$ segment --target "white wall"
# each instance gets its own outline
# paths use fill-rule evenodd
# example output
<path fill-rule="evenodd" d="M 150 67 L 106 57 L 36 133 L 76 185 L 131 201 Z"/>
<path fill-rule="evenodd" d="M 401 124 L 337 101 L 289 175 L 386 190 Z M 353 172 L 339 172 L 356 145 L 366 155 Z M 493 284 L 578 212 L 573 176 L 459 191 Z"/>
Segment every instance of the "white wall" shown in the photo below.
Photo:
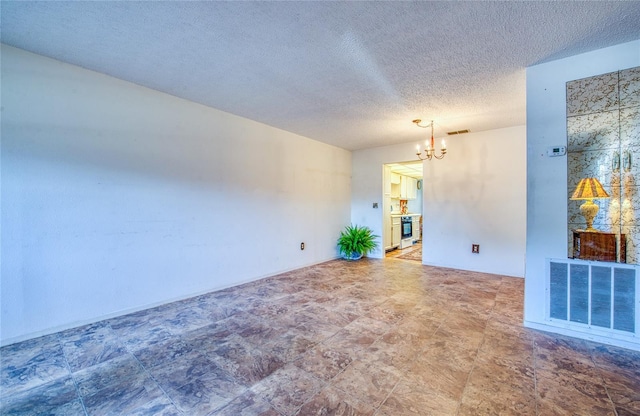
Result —
<path fill-rule="evenodd" d="M 522 277 L 524 276 L 526 207 L 525 125 L 508 128 L 467 134 L 447 139 L 448 153 L 444 159 L 424 162 L 423 204 L 423 264 Z M 380 236 L 382 232 L 382 209 L 372 209 L 372 202 L 382 202 L 382 164 L 413 160 L 415 156 L 415 143 L 353 151 L 352 206 L 352 222 L 371 227 Z M 480 243 L 480 254 L 471 254 L 471 243 Z M 383 257 L 382 249 L 371 256 Z"/>
<path fill-rule="evenodd" d="M 168 301 L 336 258 L 335 242 L 340 230 L 350 222 L 351 152 L 119 80 L 2 45 L 2 118 L 1 169 L 2 191 L 1 340 L 4 344 Z M 306 249 L 301 252 L 299 243 L 305 241 Z"/>
<path fill-rule="evenodd" d="M 372 229 L 374 233 L 379 236 L 377 250 L 369 254 L 368 257 L 379 258 L 384 258 L 384 246 L 382 238 L 383 214 L 383 164 L 408 161 L 415 159 L 415 144 L 387 146 L 361 150 L 352 152 L 352 175 L 351 224 L 365 225 Z M 373 208 L 374 203 L 378 203 L 378 208 Z"/>
<path fill-rule="evenodd" d="M 525 287 L 525 325 L 532 326 L 536 323 L 544 323 L 545 307 L 545 258 L 567 258 L 567 157 L 548 158 L 545 151 L 549 146 L 566 145 L 566 82 L 640 65 L 640 40 L 631 42 L 527 68 L 527 237 Z"/>

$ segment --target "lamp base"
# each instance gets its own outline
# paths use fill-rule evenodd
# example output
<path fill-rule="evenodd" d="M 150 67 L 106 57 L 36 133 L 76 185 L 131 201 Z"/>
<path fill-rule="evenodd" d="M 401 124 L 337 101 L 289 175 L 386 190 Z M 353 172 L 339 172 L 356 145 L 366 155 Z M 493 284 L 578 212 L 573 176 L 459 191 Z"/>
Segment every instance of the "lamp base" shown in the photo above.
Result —
<path fill-rule="evenodd" d="M 593 228 L 593 222 L 599 210 L 599 206 L 593 202 L 594 201 L 590 199 L 583 203 L 580 207 L 580 211 L 586 222 L 586 227 L 585 231 L 590 232 L 597 232 L 600 230 Z"/>

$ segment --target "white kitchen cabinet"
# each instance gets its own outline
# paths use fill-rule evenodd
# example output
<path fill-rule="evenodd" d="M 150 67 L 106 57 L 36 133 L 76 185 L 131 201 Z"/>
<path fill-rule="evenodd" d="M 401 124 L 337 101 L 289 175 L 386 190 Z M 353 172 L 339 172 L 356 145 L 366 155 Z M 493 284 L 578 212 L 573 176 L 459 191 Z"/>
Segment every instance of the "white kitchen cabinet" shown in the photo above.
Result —
<path fill-rule="evenodd" d="M 407 199 L 411 200 L 416 199 L 417 195 L 417 179 L 409 177 L 407 177 L 406 193 Z"/>
<path fill-rule="evenodd" d="M 399 216 L 392 216 L 391 219 L 392 233 L 392 238 L 391 247 L 397 247 L 400 245 L 401 237 L 401 217 Z"/>
<path fill-rule="evenodd" d="M 421 216 L 419 215 L 414 215 L 412 219 L 412 238 L 415 242 L 421 239 L 420 226 L 420 220 Z"/>
<path fill-rule="evenodd" d="M 401 176 L 400 189 L 400 199 L 412 200 L 417 198 L 417 179 L 410 177 L 405 176 Z"/>
<path fill-rule="evenodd" d="M 401 198 L 400 185 L 401 184 L 391 184 L 391 190 L 390 197 L 396 199 Z"/>
<path fill-rule="evenodd" d="M 391 199 L 392 198 L 396 199 L 401 197 L 400 196 L 401 177 L 399 174 L 391 172 L 389 176 L 389 181 Z"/>

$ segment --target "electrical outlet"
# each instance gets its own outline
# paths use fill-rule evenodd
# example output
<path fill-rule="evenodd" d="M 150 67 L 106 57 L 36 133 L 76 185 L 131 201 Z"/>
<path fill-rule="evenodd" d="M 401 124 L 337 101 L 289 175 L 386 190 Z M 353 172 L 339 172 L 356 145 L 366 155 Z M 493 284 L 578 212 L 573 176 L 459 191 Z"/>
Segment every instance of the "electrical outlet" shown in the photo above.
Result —
<path fill-rule="evenodd" d="M 472 244 L 472 253 L 477 254 L 479 254 L 479 246 L 480 248 L 479 244 Z"/>
<path fill-rule="evenodd" d="M 305 248 L 305 244 L 306 243 L 302 242 L 300 244 L 300 250 L 304 250 Z"/>

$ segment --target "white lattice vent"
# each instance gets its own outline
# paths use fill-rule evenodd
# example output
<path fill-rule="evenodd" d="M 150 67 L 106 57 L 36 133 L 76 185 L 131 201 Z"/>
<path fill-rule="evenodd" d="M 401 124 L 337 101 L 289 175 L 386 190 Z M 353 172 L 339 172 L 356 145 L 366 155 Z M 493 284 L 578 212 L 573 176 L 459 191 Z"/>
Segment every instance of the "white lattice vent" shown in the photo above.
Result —
<path fill-rule="evenodd" d="M 563 260 L 549 259 L 547 270 L 547 318 L 552 322 L 564 323 L 566 328 L 573 326 L 597 330 L 603 330 L 628 336 L 636 336 L 640 328 L 640 301 L 637 267 L 618 263 L 590 262 L 569 259 Z"/>

